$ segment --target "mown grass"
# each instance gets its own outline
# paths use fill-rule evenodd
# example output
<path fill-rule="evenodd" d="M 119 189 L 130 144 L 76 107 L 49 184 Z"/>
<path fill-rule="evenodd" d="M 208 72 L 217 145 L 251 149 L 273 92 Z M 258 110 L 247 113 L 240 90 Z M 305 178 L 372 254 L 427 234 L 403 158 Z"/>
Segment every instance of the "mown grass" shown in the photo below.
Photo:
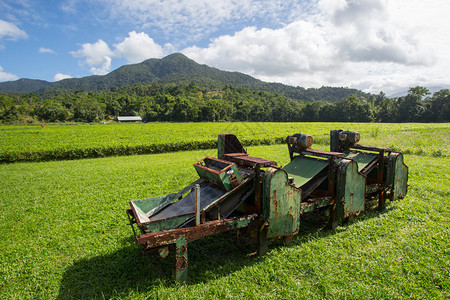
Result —
<path fill-rule="evenodd" d="M 304 219 L 301 232 L 288 247 L 277 241 L 272 241 L 268 253 L 261 257 L 254 256 L 255 246 L 247 239 L 236 244 L 233 232 L 202 239 L 189 244 L 189 283 L 185 285 L 174 285 L 174 254 L 163 260 L 155 253 L 142 257 L 138 256 L 141 249 L 135 245 L 125 212 L 129 200 L 175 192 L 196 178 L 192 163 L 207 155 L 216 156 L 215 149 L 174 153 L 68 161 L 6 164 L 0 166 L 0 184 L 2 188 L 0 207 L 0 299 L 36 298 L 41 299 L 124 298 L 137 299 L 160 298 L 239 299 L 243 298 L 260 299 L 298 298 L 304 299 L 339 298 L 384 298 L 388 299 L 423 298 L 448 299 L 450 295 L 450 163 L 447 158 L 422 155 L 405 155 L 405 161 L 410 171 L 408 196 L 404 199 L 389 204 L 384 212 L 373 210 L 366 212 L 353 222 L 330 232 L 312 217 Z M 276 160 L 283 165 L 289 160 L 286 145 L 248 147 L 249 154 Z M 372 139 L 378 144 L 397 138 L 380 134 Z M 441 147 L 448 147 L 448 138 Z M 326 149 L 326 144 L 315 147 Z"/>
<path fill-rule="evenodd" d="M 142 154 L 149 154 L 200 149 L 208 149 L 216 147 L 217 135 L 223 133 L 231 133 L 237 135 L 245 145 L 265 145 L 283 143 L 287 135 L 300 131 L 313 135 L 317 144 L 327 144 L 329 140 L 329 130 L 334 129 L 347 129 L 360 131 L 364 139 L 372 137 L 371 142 L 384 141 L 383 146 L 390 146 L 407 154 L 421 154 L 440 157 L 449 157 L 449 148 L 442 148 L 440 139 L 450 139 L 450 123 L 436 124 L 410 123 L 406 124 L 348 123 L 246 123 L 165 123 L 131 124 L 79 125 L 47 125 L 45 129 L 37 126 L 0 126 L 0 163 L 5 163 L 23 161 L 37 161 L 60 160 Z M 382 140 L 386 136 L 391 137 L 389 141 Z M 415 134 L 420 134 L 420 139 Z"/>

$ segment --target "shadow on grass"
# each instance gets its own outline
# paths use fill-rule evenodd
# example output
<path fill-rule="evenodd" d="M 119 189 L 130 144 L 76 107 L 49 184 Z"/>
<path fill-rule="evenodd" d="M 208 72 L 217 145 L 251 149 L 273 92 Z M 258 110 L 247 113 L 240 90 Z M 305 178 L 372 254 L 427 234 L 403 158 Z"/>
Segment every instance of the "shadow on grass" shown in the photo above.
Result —
<path fill-rule="evenodd" d="M 133 237 L 123 239 L 124 247 L 116 252 L 74 262 L 64 273 L 59 292 L 58 299 L 108 298 L 124 296 L 134 292 L 156 291 L 160 286 L 175 286 L 175 260 L 173 250 L 166 259 L 160 258 L 156 251 L 140 257 L 141 248 L 133 244 Z M 206 237 L 188 244 L 189 271 L 189 284 L 203 283 L 218 278 L 229 275 L 241 269 L 264 260 L 264 256 L 259 257 L 254 254 L 256 250 L 256 239 L 245 236 L 236 241 L 235 232 L 228 232 Z M 312 213 L 302 216 L 302 223 L 299 233 L 287 247 L 295 247 L 313 239 L 325 238 L 338 232 L 329 229 L 326 225 L 327 218 Z M 388 205 L 386 209 L 381 212 L 371 208 L 359 218 L 351 222 L 358 222 L 378 216 L 392 209 L 393 205 Z M 283 240 L 270 240 L 269 250 L 285 246 Z M 339 232 L 346 230 L 347 224 L 339 228 Z"/>
<path fill-rule="evenodd" d="M 87 259 L 83 259 L 76 261 L 64 272 L 57 299 L 109 298 L 127 295 L 131 292 L 138 292 L 154 290 L 157 286 L 174 286 L 175 272 L 175 262 L 174 251 L 170 252 L 168 257 L 162 258 L 155 251 L 140 257 L 142 248 L 136 245 L 122 247 L 123 248 L 115 252 Z M 245 241 L 237 243 L 234 232 L 227 232 L 188 243 L 189 273 L 189 284 L 204 282 L 227 275 L 261 260 L 261 258 L 251 256 L 254 247 Z M 133 244 L 134 238 L 128 238 L 123 241 L 124 246 Z"/>

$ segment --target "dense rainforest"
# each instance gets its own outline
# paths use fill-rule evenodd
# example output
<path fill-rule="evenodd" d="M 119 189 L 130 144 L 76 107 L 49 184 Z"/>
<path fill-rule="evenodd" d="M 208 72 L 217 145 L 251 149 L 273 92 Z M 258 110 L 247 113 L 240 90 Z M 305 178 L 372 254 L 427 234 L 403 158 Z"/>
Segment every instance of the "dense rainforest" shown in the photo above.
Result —
<path fill-rule="evenodd" d="M 119 116 L 141 116 L 145 122 L 165 121 L 174 122 L 256 121 L 295 122 L 303 121 L 312 122 L 316 121 L 357 122 L 450 122 L 450 93 L 448 89 L 438 91 L 432 95 L 426 88 L 418 86 L 411 88 L 406 96 L 397 98 L 388 98 L 383 94 L 366 96 L 352 95 L 333 103 L 324 101 L 306 102 L 265 91 L 258 91 L 227 85 L 222 88 L 213 90 L 199 86 L 195 83 L 185 84 L 167 84 L 151 83 L 112 88 L 106 91 L 60 90 L 25 94 L 4 92 L 0 94 L 0 123 L 69 122 L 97 122 Z"/>

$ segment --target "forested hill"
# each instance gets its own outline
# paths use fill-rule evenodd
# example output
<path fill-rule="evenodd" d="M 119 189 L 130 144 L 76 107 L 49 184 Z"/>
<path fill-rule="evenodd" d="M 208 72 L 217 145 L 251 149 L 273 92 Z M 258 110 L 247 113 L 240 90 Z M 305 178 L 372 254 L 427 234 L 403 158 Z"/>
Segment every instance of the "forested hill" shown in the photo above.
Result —
<path fill-rule="evenodd" d="M 18 92 L 25 93 L 36 92 L 52 84 L 51 82 L 46 81 L 42 80 L 26 79 L 22 78 L 22 79 L 0 83 L 0 91 L 9 92 Z"/>
<path fill-rule="evenodd" d="M 318 89 L 310 88 L 295 87 L 278 83 L 268 83 L 238 72 L 229 72 L 199 64 L 180 53 L 175 53 L 161 59 L 150 59 L 138 64 L 125 65 L 103 76 L 91 76 L 80 78 L 65 79 L 54 83 L 39 80 L 21 79 L 17 81 L 0 83 L 0 91 L 11 92 L 45 92 L 57 90 L 76 90 L 95 91 L 108 90 L 113 88 L 133 85 L 139 83 L 184 84 L 195 83 L 199 86 L 211 89 L 220 89 L 228 85 L 247 88 L 251 90 L 266 91 L 282 95 L 294 99 L 308 101 L 314 101 L 318 100 L 335 102 L 352 95 L 368 97 L 369 95 L 359 90 L 346 88 L 324 87 Z"/>

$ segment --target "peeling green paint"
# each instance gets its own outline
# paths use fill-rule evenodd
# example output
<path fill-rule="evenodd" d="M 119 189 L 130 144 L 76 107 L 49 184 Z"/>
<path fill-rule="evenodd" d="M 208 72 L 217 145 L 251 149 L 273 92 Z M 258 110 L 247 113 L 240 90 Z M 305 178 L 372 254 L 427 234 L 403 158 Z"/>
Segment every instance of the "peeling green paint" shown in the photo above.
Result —
<path fill-rule="evenodd" d="M 188 265 L 187 246 L 187 242 L 185 237 L 180 235 L 176 241 L 176 279 L 177 282 L 186 282 L 188 278 Z"/>
<path fill-rule="evenodd" d="M 362 211 L 364 211 L 365 189 L 366 182 L 364 176 L 358 172 L 358 165 L 354 160 L 343 159 L 338 165 L 337 170 L 336 203 L 336 215 L 339 220 L 350 216 L 359 214 Z"/>
<path fill-rule="evenodd" d="M 301 198 L 301 191 L 288 184 L 288 176 L 287 172 L 281 169 L 269 168 L 265 174 L 264 181 L 263 214 L 264 218 L 268 221 L 268 229 L 267 238 L 279 237 L 292 235 L 298 233 L 300 222 Z"/>

